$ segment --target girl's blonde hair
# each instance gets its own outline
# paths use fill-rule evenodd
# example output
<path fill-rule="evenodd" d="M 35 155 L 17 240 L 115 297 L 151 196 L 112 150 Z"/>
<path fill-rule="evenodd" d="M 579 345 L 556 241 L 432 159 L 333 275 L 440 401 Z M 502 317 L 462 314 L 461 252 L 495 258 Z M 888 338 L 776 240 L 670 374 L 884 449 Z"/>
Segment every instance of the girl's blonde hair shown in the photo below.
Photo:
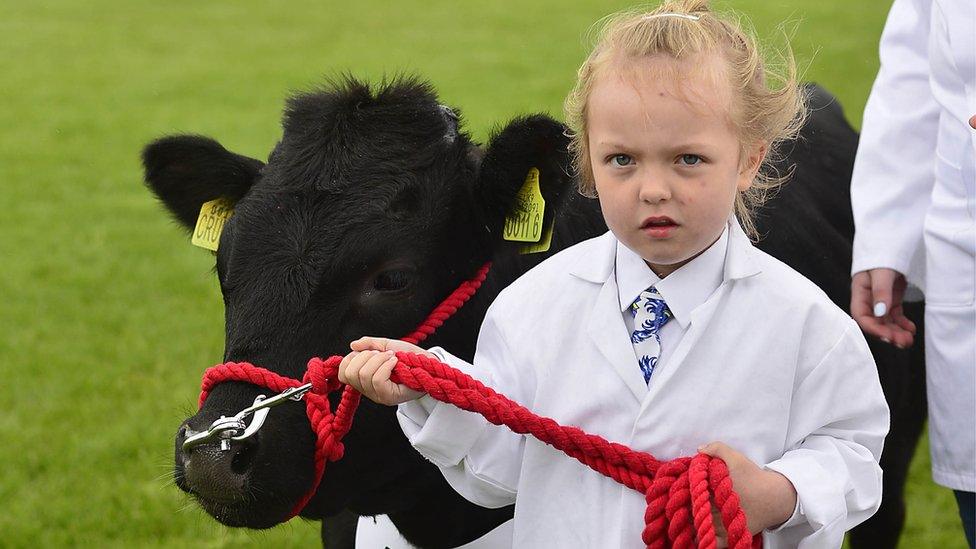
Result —
<path fill-rule="evenodd" d="M 586 196 L 596 197 L 593 172 L 589 156 L 587 121 L 587 101 L 596 80 L 617 59 L 639 59 L 661 53 L 679 62 L 700 54 L 719 54 L 725 62 L 732 96 L 728 114 L 744 149 L 766 143 L 768 152 L 750 189 L 736 195 L 735 212 L 745 231 L 753 238 L 757 236 L 752 214 L 786 178 L 769 174 L 778 144 L 796 136 L 806 118 L 805 95 L 798 85 L 796 64 L 788 48 L 782 55 L 782 71 L 771 70 L 765 62 L 752 32 L 744 29 L 737 19 L 711 12 L 708 0 L 666 0 L 653 11 L 631 11 L 615 14 L 605 19 L 593 50 L 579 69 L 576 85 L 565 101 L 566 119 L 572 131 L 571 149 L 579 178 L 579 191 Z"/>

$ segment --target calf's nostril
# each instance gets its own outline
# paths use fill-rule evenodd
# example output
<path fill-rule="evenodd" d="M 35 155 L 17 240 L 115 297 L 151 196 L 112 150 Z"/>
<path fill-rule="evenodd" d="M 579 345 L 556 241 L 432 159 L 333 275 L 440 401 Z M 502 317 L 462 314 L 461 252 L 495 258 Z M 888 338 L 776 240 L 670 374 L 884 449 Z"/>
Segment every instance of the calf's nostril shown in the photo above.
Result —
<path fill-rule="evenodd" d="M 193 449 L 192 453 L 186 455 L 184 459 L 184 469 L 187 488 L 204 501 L 227 504 L 239 502 L 244 495 L 244 490 L 254 462 L 254 452 L 249 449 L 253 446 L 235 441 L 231 445 L 231 449 L 226 451 L 220 450 L 219 444 L 213 443 L 203 444 Z"/>
<path fill-rule="evenodd" d="M 230 467 L 232 472 L 238 475 L 243 475 L 249 472 L 253 463 L 257 448 L 255 444 L 245 442 L 241 444 L 233 446 L 234 455 L 231 461 Z"/>

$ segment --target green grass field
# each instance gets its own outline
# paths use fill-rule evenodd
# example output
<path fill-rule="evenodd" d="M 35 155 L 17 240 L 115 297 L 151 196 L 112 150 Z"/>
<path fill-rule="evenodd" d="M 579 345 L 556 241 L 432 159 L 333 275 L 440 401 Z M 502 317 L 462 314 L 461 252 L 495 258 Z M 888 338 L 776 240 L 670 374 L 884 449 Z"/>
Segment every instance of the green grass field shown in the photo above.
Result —
<path fill-rule="evenodd" d="M 319 526 L 296 521 L 265 533 L 222 528 L 199 510 L 171 484 L 172 438 L 178 423 L 194 408 L 201 371 L 222 357 L 222 307 L 211 254 L 194 247 L 142 187 L 138 155 L 144 143 L 165 133 L 182 131 L 213 135 L 234 151 L 263 159 L 280 134 L 279 117 L 284 97 L 341 70 L 373 79 L 402 72 L 417 72 L 432 80 L 446 103 L 460 107 L 473 134 L 482 140 L 492 128 L 518 112 L 545 111 L 561 116 L 560 105 L 586 49 L 582 37 L 591 22 L 629 3 L 555 0 L 464 3 L 442 1 L 292 2 L 288 6 L 259 2 L 145 2 L 44 0 L 0 5 L 0 341 L 0 505 L 0 547 L 316 546 Z M 720 3 L 748 14 L 762 37 L 779 37 L 776 24 L 786 20 L 795 32 L 792 43 L 808 78 L 822 83 L 839 97 L 856 127 L 877 66 L 876 47 L 889 2 L 850 0 L 799 2 L 750 0 Z M 927 452 L 921 449 L 912 472 L 904 547 L 964 547 L 951 493 L 930 483 Z"/>

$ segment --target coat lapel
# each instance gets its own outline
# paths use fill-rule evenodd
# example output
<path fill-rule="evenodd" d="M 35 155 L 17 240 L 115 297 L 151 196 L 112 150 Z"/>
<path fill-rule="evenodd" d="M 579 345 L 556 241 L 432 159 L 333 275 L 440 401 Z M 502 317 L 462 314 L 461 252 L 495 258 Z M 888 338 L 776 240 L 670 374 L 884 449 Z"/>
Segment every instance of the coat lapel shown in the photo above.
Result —
<path fill-rule="evenodd" d="M 647 391 L 620 309 L 616 280 L 613 269 L 616 247 L 616 241 L 609 232 L 587 243 L 590 248 L 581 254 L 582 261 L 571 270 L 571 274 L 595 284 L 601 284 L 586 326 L 586 332 L 605 362 L 618 374 L 637 402 L 642 401 Z"/>
<path fill-rule="evenodd" d="M 728 282 L 724 282 L 706 302 L 692 311 L 689 326 L 675 350 L 667 360 L 657 368 L 651 378 L 646 397 L 642 400 L 641 415 L 645 412 L 648 405 L 654 398 L 657 392 L 661 391 L 671 377 L 678 371 L 690 352 L 708 330 L 716 311 L 717 304 L 723 300 L 730 286 Z"/>
<path fill-rule="evenodd" d="M 667 382 L 681 367 L 691 352 L 711 327 L 719 305 L 733 288 L 737 280 L 751 277 L 762 272 L 754 258 L 756 251 L 734 217 L 730 222 L 730 235 L 725 261 L 722 284 L 706 301 L 691 312 L 689 326 L 673 354 L 657 368 L 651 378 L 646 397 L 642 399 L 641 414 L 645 412 L 648 405 Z M 722 327 L 715 327 L 709 336 L 721 339 L 728 336 L 714 332 Z"/>

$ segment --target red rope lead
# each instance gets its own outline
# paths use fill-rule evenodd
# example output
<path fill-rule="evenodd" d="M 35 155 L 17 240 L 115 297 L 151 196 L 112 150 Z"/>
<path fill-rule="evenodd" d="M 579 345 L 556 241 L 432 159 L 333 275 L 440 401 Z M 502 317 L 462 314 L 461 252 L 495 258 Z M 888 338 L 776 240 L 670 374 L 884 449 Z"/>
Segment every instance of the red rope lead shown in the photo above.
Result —
<path fill-rule="evenodd" d="M 400 339 L 415 345 L 427 338 L 470 299 L 479 288 L 485 279 L 492 263 L 486 263 L 477 272 L 473 278 L 464 282 L 430 313 L 425 321 L 412 333 Z"/>
<path fill-rule="evenodd" d="M 392 379 L 413 389 L 430 394 L 433 398 L 482 415 L 493 424 L 507 426 L 515 432 L 530 435 L 560 450 L 591 468 L 645 495 L 647 505 L 642 539 L 648 548 L 689 548 L 714 549 L 717 543 L 711 515 L 711 498 L 719 509 L 731 549 L 761 548 L 761 536 L 750 537 L 742 510 L 724 461 L 702 454 L 661 463 L 650 455 L 587 433 L 576 427 L 560 425 L 550 418 L 535 415 L 522 406 L 450 366 L 423 355 L 400 352 Z M 351 427 L 360 394 L 349 386 L 345 387 L 335 414 L 331 412 L 327 395 L 342 386 L 337 380 L 337 370 L 342 357 L 338 356 L 310 359 L 302 383 L 247 363 L 226 363 L 208 369 L 204 376 L 200 402 L 201 407 L 212 387 L 223 381 L 243 381 L 266 387 L 277 392 L 309 382 L 314 386 L 305 396 L 307 412 L 316 440 L 314 481 L 310 489 L 297 503 L 287 518 L 297 515 L 316 492 L 324 473 L 326 462 L 341 459 L 343 452 L 342 439 Z M 482 267 L 474 278 L 464 283 L 436 308 L 420 327 L 403 340 L 416 344 L 427 337 L 471 297 L 485 279 L 490 264 Z"/>
<path fill-rule="evenodd" d="M 361 396 L 359 392 L 350 387 L 345 387 L 335 414 L 331 413 L 327 395 L 342 386 L 337 380 L 336 371 L 342 357 L 334 356 L 326 360 L 314 358 L 309 361 L 303 381 L 295 380 L 245 362 L 238 363 L 228 362 L 208 369 L 204 374 L 198 406 L 202 407 L 212 388 L 225 381 L 240 381 L 254 384 L 280 392 L 312 381 L 314 387 L 305 396 L 306 410 L 313 432 L 316 436 L 316 448 L 314 456 L 314 479 L 310 488 L 294 506 L 285 521 L 299 514 L 317 490 L 323 476 L 326 462 L 341 459 L 343 452 L 342 439 L 351 427 L 353 417 Z M 402 339 L 415 345 L 427 338 L 474 295 L 484 281 L 491 266 L 489 261 L 481 267 L 471 279 L 465 281 L 434 309 L 415 331 Z"/>
<path fill-rule="evenodd" d="M 647 508 L 642 539 L 648 547 L 691 548 L 696 541 L 699 548 L 715 548 L 716 544 L 709 493 L 713 494 L 728 535 L 729 546 L 736 549 L 748 549 L 754 542 L 747 529 L 745 517 L 731 483 L 727 467 L 722 460 L 701 454 L 668 462 L 660 462 L 650 455 L 584 432 L 576 427 L 560 425 L 550 418 L 535 415 L 524 407 L 489 388 L 463 373 L 425 355 L 400 352 L 391 379 L 415 390 L 428 393 L 435 399 L 481 415 L 494 424 L 507 426 L 516 433 L 531 435 L 576 459 L 593 469 L 631 488 L 646 494 Z M 761 545 L 761 538 L 756 538 L 757 547 Z"/>

